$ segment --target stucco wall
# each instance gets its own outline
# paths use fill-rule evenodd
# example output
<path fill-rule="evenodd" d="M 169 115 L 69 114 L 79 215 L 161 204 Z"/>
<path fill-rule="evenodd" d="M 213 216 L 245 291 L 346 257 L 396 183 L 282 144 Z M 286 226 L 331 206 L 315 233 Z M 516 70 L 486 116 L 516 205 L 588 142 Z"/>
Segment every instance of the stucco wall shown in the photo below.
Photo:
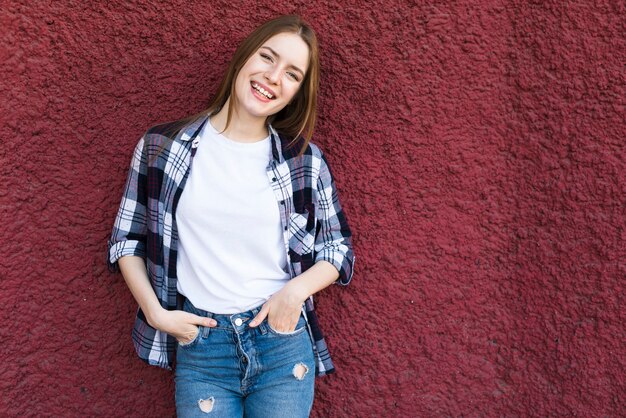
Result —
<path fill-rule="evenodd" d="M 83 1 L 14 1 L 0 2 L 0 138 L 0 199 L 2 256 L 0 260 L 1 320 L 0 415 L 107 416 L 174 416 L 172 373 L 144 365 L 133 353 L 130 333 L 136 305 L 121 276 L 105 271 L 104 252 L 135 143 L 148 126 L 197 112 L 206 105 L 237 43 L 258 23 L 277 14 L 296 12 L 310 20 L 320 35 L 323 72 L 316 142 L 328 155 L 355 238 L 356 272 L 350 288 L 329 288 L 318 295 L 318 312 L 339 372 L 317 382 L 314 417 L 380 416 L 624 416 L 624 279 L 626 275 L 624 135 L 624 3 L 620 1 L 289 2 Z"/>

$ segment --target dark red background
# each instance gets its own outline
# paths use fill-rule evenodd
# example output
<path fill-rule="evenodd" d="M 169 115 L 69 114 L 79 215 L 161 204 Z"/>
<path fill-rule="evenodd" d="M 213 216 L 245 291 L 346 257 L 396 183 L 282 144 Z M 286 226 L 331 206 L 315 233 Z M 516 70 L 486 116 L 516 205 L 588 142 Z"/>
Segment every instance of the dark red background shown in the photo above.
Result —
<path fill-rule="evenodd" d="M 283 13 L 301 13 L 319 33 L 323 68 L 319 123 L 314 141 L 328 154 L 355 237 L 356 271 L 350 288 L 330 287 L 318 296 L 319 314 L 339 372 L 318 381 L 313 416 L 619 416 L 625 414 L 624 279 L 626 272 L 624 112 L 624 1 L 343 2 L 202 1 L 21 1 L 3 1 L 0 10 L 1 216 L 1 319 L 0 415 L 105 416 L 174 416 L 172 373 L 142 364 L 133 353 L 130 335 L 136 305 L 121 276 L 105 270 L 105 250 L 133 149 L 140 135 L 153 124 L 186 116 L 205 108 L 237 44 L 260 22 Z"/>

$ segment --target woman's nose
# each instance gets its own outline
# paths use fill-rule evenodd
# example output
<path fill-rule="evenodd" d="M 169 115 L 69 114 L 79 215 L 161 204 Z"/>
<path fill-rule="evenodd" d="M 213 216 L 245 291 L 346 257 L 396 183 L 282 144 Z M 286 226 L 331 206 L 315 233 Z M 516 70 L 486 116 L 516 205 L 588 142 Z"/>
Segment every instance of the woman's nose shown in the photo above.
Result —
<path fill-rule="evenodd" d="M 268 70 L 265 74 L 265 78 L 270 82 L 274 84 L 278 83 L 280 79 L 280 69 L 277 65 L 271 69 Z"/>

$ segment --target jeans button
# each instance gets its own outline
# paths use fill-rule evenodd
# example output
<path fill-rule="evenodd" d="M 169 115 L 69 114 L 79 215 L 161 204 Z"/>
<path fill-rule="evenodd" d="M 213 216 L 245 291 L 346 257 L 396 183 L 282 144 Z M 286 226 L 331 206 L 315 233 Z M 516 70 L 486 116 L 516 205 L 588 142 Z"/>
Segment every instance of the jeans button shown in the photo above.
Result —
<path fill-rule="evenodd" d="M 241 318 L 237 318 L 235 321 L 235 325 L 237 326 L 241 326 L 243 322 Z"/>

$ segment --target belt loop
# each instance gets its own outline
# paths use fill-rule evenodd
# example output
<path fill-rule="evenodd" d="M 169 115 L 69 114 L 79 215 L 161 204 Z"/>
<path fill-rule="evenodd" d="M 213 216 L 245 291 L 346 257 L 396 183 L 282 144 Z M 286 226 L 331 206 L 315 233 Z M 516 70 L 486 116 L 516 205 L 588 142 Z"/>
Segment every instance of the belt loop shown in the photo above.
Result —
<path fill-rule="evenodd" d="M 201 327 L 202 331 L 202 336 L 205 340 L 208 337 L 211 329 L 212 328 L 207 326 L 203 326 Z M 206 311 L 203 311 L 206 313 L 206 317 L 211 318 L 213 318 L 214 314 L 210 312 Z"/>

